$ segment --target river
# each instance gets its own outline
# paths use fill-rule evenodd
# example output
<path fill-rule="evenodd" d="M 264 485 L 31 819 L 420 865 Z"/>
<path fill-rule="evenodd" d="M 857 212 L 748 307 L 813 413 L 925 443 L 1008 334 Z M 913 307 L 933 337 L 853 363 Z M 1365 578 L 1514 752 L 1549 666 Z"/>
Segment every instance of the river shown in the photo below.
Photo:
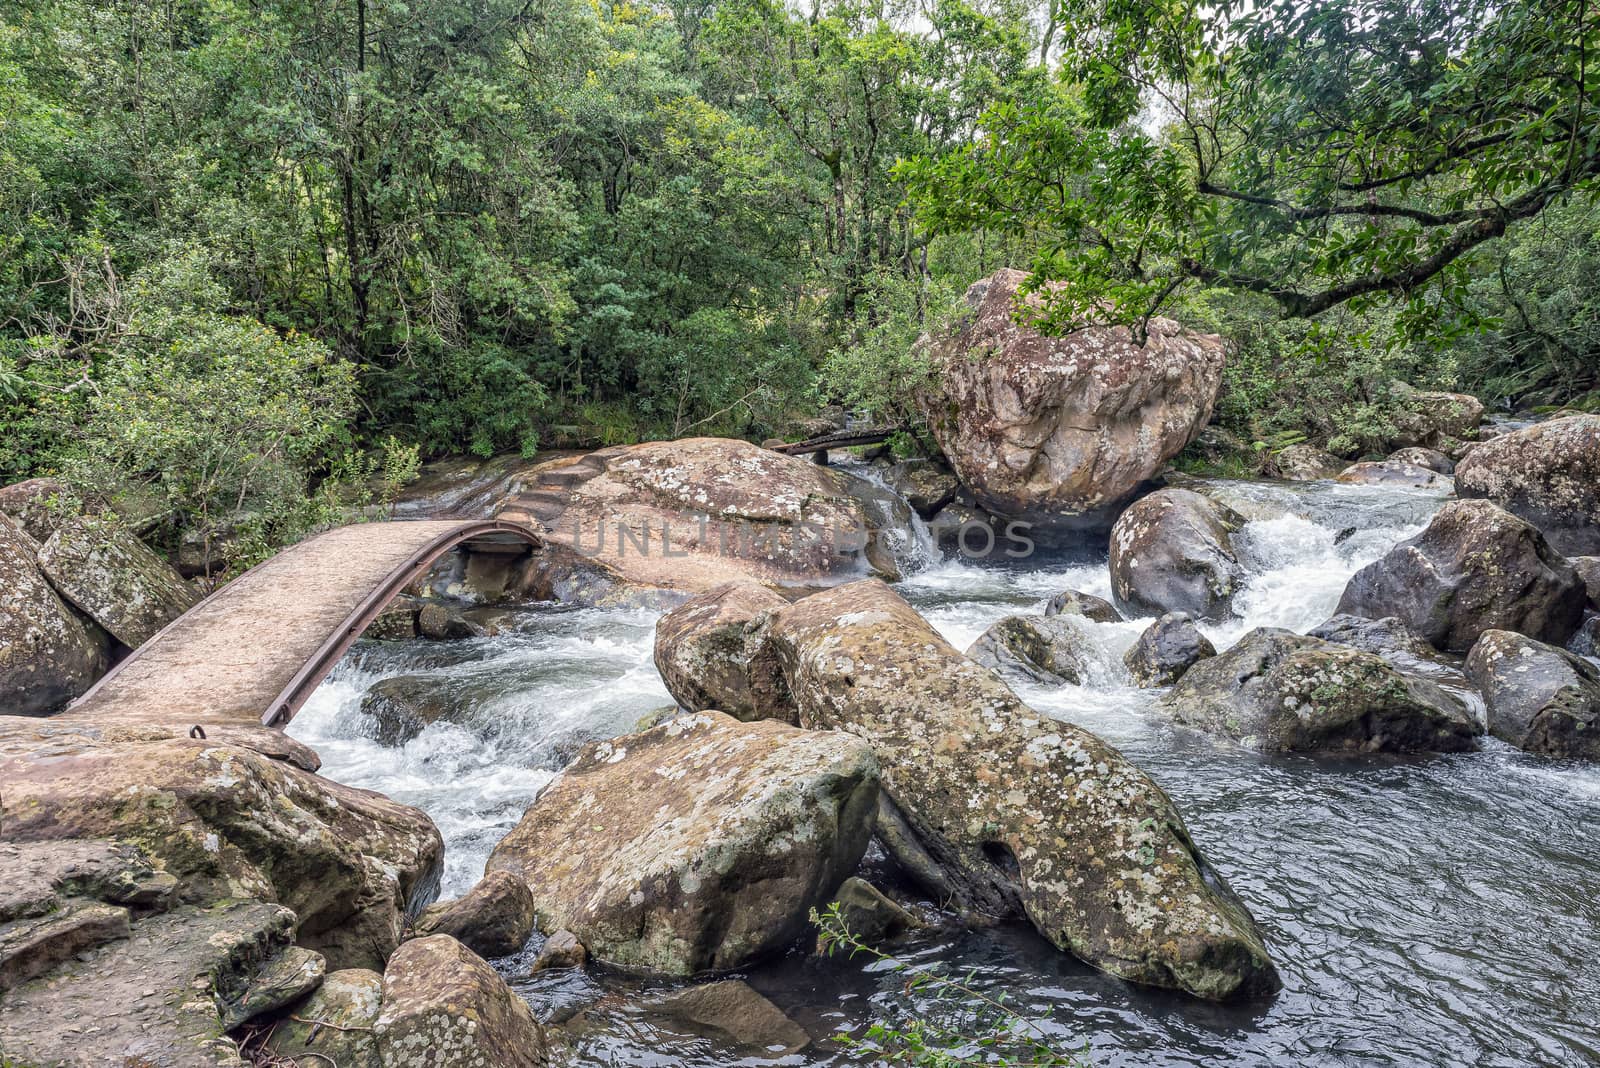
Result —
<path fill-rule="evenodd" d="M 1092 1065 L 1576 1065 L 1600 1063 L 1600 770 L 1540 760 L 1487 738 L 1482 752 L 1421 759 L 1266 757 L 1168 725 L 1153 706 L 1157 692 L 1130 687 L 1120 657 L 1148 621 L 1093 625 L 1102 657 L 1084 686 L 1017 688 L 1034 707 L 1093 731 L 1117 746 L 1173 796 L 1206 857 L 1222 871 L 1262 925 L 1286 987 L 1271 1001 L 1223 1007 L 1117 982 L 1056 951 L 1023 925 L 972 931 L 929 929 L 895 948 L 904 960 L 969 972 L 975 985 L 1008 1001 Z M 380 791 L 429 812 L 447 839 L 445 895 L 461 894 L 478 878 L 490 849 L 582 742 L 627 732 L 641 716 L 671 702 L 651 662 L 654 612 L 547 608 L 523 611 L 498 636 L 450 644 L 358 642 L 289 729 L 321 752 L 327 777 Z M 576 1038 L 585 1063 L 634 1066 L 772 1064 L 817 1066 L 858 1063 L 826 1037 L 909 1012 L 947 1013 L 879 964 L 811 958 L 799 951 L 743 975 L 817 1039 L 807 1051 L 772 1061 L 664 1030 L 641 1005 L 653 985 L 565 972 L 524 978 L 534 947 L 497 965 L 539 1011 L 563 1017 L 586 1006 L 589 1023 Z M 1235 542 L 1252 576 L 1229 621 L 1205 629 L 1220 649 L 1256 625 L 1308 630 L 1329 616 L 1350 574 L 1423 526 L 1446 497 L 1423 491 L 1344 485 L 1215 482 L 1208 489 L 1252 519 Z M 927 560 L 897 588 L 959 649 L 1004 614 L 1040 610 L 1048 596 L 1068 587 L 1109 597 L 1104 553 L 1031 559 L 1005 568 L 956 559 Z M 433 725 L 403 747 L 383 747 L 364 737 L 359 697 L 378 678 L 420 672 L 462 692 L 475 709 L 467 723 Z"/>

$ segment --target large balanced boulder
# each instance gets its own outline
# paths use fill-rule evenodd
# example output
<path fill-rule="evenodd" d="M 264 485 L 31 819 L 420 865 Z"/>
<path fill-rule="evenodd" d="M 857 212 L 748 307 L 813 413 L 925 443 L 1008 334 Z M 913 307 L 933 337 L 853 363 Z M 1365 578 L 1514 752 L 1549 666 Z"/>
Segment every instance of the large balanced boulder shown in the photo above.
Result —
<path fill-rule="evenodd" d="M 264 971 L 274 968 L 291 948 L 295 916 L 281 906 L 255 901 L 225 902 L 207 910 L 186 905 L 135 923 L 125 936 L 86 950 L 48 974 L 0 995 L 0 1060 L 9 1065 L 48 1065 L 54 1068 L 106 1068 L 110 1066 L 158 1066 L 176 1068 L 243 1068 L 236 1046 L 225 1035 L 224 1013 Z"/>
<path fill-rule="evenodd" d="M 909 605 L 883 583 L 870 580 L 811 595 L 774 614 L 771 626 L 773 652 L 781 661 L 803 726 L 850 733 L 869 743 L 882 768 L 884 796 L 878 834 L 899 863 L 941 901 L 991 917 L 1024 916 L 1053 944 L 1116 976 L 1214 999 L 1264 994 L 1277 989 L 1278 978 L 1251 917 L 1196 849 L 1175 807 L 1159 787 L 1110 746 L 1085 730 L 1033 711 L 991 673 L 950 647 Z"/>
<path fill-rule="evenodd" d="M 279 902 L 295 911 L 299 942 L 324 953 L 334 967 L 378 965 L 399 942 L 407 907 L 435 886 L 444 848 L 438 831 L 423 813 L 370 792 L 343 786 L 243 746 L 186 737 L 116 737 L 111 729 L 78 723 L 42 732 L 27 729 L 39 721 L 0 716 L 0 820 L 8 839 L 24 842 L 69 838 L 107 838 L 136 844 L 178 881 L 180 898 L 200 905 L 237 897 Z"/>
<path fill-rule="evenodd" d="M 423 911 L 413 924 L 413 929 L 420 935 L 448 934 L 479 955 L 492 958 L 508 956 L 521 950 L 534 930 L 537 919 L 535 901 L 525 882 L 511 872 L 497 871 L 488 874 L 460 899 L 437 902 Z"/>
<path fill-rule="evenodd" d="M 765 639 L 765 624 L 771 613 L 789 602 L 765 587 L 748 583 L 728 584 L 691 599 L 665 613 L 657 620 L 654 643 L 654 661 L 666 686 L 679 705 L 691 711 L 717 710 L 742 720 L 760 719 L 789 708 L 782 675 L 758 653 Z"/>
<path fill-rule="evenodd" d="M 197 602 L 200 596 L 174 569 L 119 523 L 107 517 L 86 516 L 63 523 L 39 551 L 39 566 L 57 591 L 124 645 L 135 649 Z"/>
<path fill-rule="evenodd" d="M 1483 633 L 1468 656 L 1466 667 L 1468 675 L 1482 690 L 1488 710 L 1490 734 L 1527 751 L 1558 758 L 1600 760 L 1600 667 L 1571 653 L 1510 631 L 1493 630 Z"/>
<path fill-rule="evenodd" d="M 1462 500 L 1445 505 L 1420 534 L 1403 542 L 1353 576 L 1340 598 L 1336 612 L 1376 619 L 1395 617 L 1438 649 L 1465 654 L 1483 632 L 1493 629 L 1511 630 L 1560 645 L 1569 639 L 1580 623 L 1588 595 L 1573 568 L 1551 548 L 1537 529 L 1486 500 Z"/>
<path fill-rule="evenodd" d="M 1244 525 L 1244 518 L 1228 507 L 1191 490 L 1166 488 L 1142 498 L 1121 514 L 1112 530 L 1109 562 L 1114 600 L 1123 612 L 1130 615 L 1160 615 L 1179 610 L 1198 618 L 1220 618 L 1227 614 L 1233 595 L 1245 577 L 1232 545 L 1231 536 Z"/>
<path fill-rule="evenodd" d="M 1038 308 L 1037 298 L 1018 298 L 1026 273 L 1006 268 L 970 287 L 966 297 L 970 313 L 949 333 L 922 340 L 938 382 L 919 393 L 919 405 L 931 430 L 960 479 L 986 511 L 1035 523 L 1040 531 L 1108 528 L 1119 508 L 1198 434 L 1208 421 L 1221 379 L 1225 344 L 1219 336 L 1188 332 L 1171 320 L 1154 318 L 1142 346 L 1125 327 L 1084 327 L 1058 337 L 1047 336 L 1017 319 Z"/>
<path fill-rule="evenodd" d="M 441 934 L 409 941 L 392 955 L 384 971 L 381 1006 L 373 1027 L 380 1063 L 386 1068 L 536 1068 L 548 1062 L 546 1034 L 528 1005 L 489 964 L 455 939 Z"/>
<path fill-rule="evenodd" d="M 1476 750 L 1477 727 L 1463 704 L 1431 681 L 1404 675 L 1375 654 L 1274 628 L 1257 628 L 1222 654 L 1189 667 L 1163 701 L 1163 707 L 1180 724 L 1236 740 L 1247 747 L 1269 752 L 1448 752 Z"/>
<path fill-rule="evenodd" d="M 1471 437 L 1482 421 L 1486 410 L 1482 402 L 1472 395 L 1445 391 L 1418 390 L 1406 383 L 1396 382 L 1391 385 L 1397 406 L 1393 418 L 1396 429 L 1392 444 L 1397 448 L 1421 446 L 1438 449 L 1458 440 Z"/>
<path fill-rule="evenodd" d="M 1053 616 L 1034 616 L 1016 615 L 1004 617 L 989 627 L 967 650 L 967 656 L 1004 678 L 1017 676 L 1030 681 L 1051 684 L 1081 684 L 1086 677 L 1092 653 L 1091 641 L 1078 617 L 1060 614 Z"/>
<path fill-rule="evenodd" d="M 1502 435 L 1476 446 L 1458 465 L 1455 477 L 1459 496 L 1489 499 L 1538 526 L 1554 549 L 1567 555 L 1600 555 L 1600 415 L 1574 415 L 1551 420 Z"/>
<path fill-rule="evenodd" d="M 634 972 L 677 976 L 736 968 L 789 944 L 805 930 L 809 909 L 821 904 L 858 863 L 870 837 L 878 790 L 878 769 L 869 746 L 846 734 L 808 732 L 770 720 L 744 723 L 717 712 L 700 712 L 636 734 L 591 745 L 544 791 L 490 857 L 487 870 L 514 872 L 532 889 L 542 930 L 571 930 L 596 961 Z"/>
<path fill-rule="evenodd" d="M 41 715 L 52 713 L 87 690 L 106 669 L 108 649 L 104 638 L 78 618 L 62 601 L 36 565 L 37 544 L 7 516 L 0 515 L 0 714 Z"/>
<path fill-rule="evenodd" d="M 734 439 L 689 438 L 613 448 L 535 466 L 501 504 L 499 517 L 538 524 L 552 542 L 569 547 L 633 584 L 696 594 L 730 581 L 754 581 L 774 585 L 810 585 L 843 581 L 871 573 L 897 576 L 890 519 L 863 499 L 883 492 L 855 476 Z"/>

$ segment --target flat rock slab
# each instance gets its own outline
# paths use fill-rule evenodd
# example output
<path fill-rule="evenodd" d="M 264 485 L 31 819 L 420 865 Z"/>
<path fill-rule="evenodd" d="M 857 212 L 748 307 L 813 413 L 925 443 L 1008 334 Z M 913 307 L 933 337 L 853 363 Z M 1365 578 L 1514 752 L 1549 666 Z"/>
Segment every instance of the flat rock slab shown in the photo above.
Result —
<path fill-rule="evenodd" d="M 291 942 L 295 917 L 287 908 L 258 902 L 237 902 L 206 910 L 188 906 L 138 922 L 127 938 L 89 951 L 48 974 L 0 995 L 0 1056 L 21 1064 L 96 1068 L 135 1065 L 145 1068 L 242 1068 L 236 1047 L 225 1035 L 216 1000 L 249 983 L 263 964 L 277 957 Z"/>
<path fill-rule="evenodd" d="M 170 898 L 178 883 L 172 875 L 154 869 L 143 853 L 134 846 L 109 840 L 85 839 L 64 839 L 30 842 L 0 841 L 0 872 L 5 873 L 0 885 L 0 923 L 51 913 L 68 897 L 81 897 L 144 909 L 159 909 Z"/>

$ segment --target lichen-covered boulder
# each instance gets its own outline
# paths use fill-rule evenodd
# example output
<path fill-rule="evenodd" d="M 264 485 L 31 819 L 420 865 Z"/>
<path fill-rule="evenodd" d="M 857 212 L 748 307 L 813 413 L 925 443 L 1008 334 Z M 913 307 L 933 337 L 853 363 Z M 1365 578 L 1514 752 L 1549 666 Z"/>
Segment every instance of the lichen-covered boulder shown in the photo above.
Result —
<path fill-rule="evenodd" d="M 907 459 L 888 464 L 880 470 L 886 485 L 903 497 L 917 515 L 927 522 L 944 507 L 954 502 L 962 487 L 956 475 L 942 464 L 926 459 Z"/>
<path fill-rule="evenodd" d="M 807 732 L 769 719 L 745 724 L 719 712 L 699 712 L 634 735 L 589 745 L 541 795 L 490 857 L 487 870 L 515 872 L 532 889 L 542 930 L 572 930 L 596 961 L 637 973 L 681 976 L 740 967 L 793 941 L 806 928 L 807 916 L 858 864 L 870 836 L 878 789 L 878 767 L 868 746 L 847 734 Z"/>
<path fill-rule="evenodd" d="M 1349 466 L 1345 460 L 1331 453 L 1306 444 L 1288 446 L 1272 455 L 1272 464 L 1279 477 L 1289 481 L 1313 481 L 1333 478 Z"/>
<path fill-rule="evenodd" d="M 139 911 L 163 909 L 170 903 L 178 881 L 168 873 L 155 869 L 143 852 L 130 844 L 102 839 L 65 839 L 40 841 L 0 841 L 0 869 L 6 876 L 0 887 L 0 923 L 50 914 L 71 897 L 118 904 Z"/>
<path fill-rule="evenodd" d="M 811 595 L 774 614 L 770 632 L 805 727 L 848 732 L 869 743 L 883 770 L 884 804 L 880 807 L 878 835 L 900 864 L 943 902 L 989 916 L 1026 916 L 1051 943 L 1118 977 L 1215 999 L 1266 994 L 1278 988 L 1278 978 L 1250 915 L 1200 855 L 1173 804 L 1158 786 L 1114 749 L 1085 730 L 1033 711 L 991 673 L 956 651 L 888 586 L 871 580 Z"/>
<path fill-rule="evenodd" d="M 1157 491 L 1132 504 L 1117 520 L 1111 533 L 1109 562 L 1113 595 L 1119 609 L 1130 615 L 1160 615 L 1180 610 L 1203 620 L 1226 616 L 1233 596 L 1245 577 L 1230 539 L 1246 520 L 1232 509 L 1190 490 L 1169 488 Z"/>
<path fill-rule="evenodd" d="M 495 871 L 488 874 L 461 898 L 435 903 L 423 911 L 412 927 L 420 935 L 448 934 L 481 956 L 493 958 L 511 955 L 521 950 L 534 930 L 536 919 L 535 901 L 525 882 L 511 872 Z"/>
<path fill-rule="evenodd" d="M 1406 383 L 1396 382 L 1392 385 L 1398 408 L 1393 418 L 1397 430 L 1392 444 L 1397 448 L 1417 446 L 1440 448 L 1453 441 L 1473 436 L 1483 419 L 1486 409 L 1482 402 L 1471 395 L 1444 391 L 1418 390 Z"/>
<path fill-rule="evenodd" d="M 343 786 L 242 746 L 184 737 L 117 740 L 89 724 L 57 729 L 43 737 L 25 728 L 36 721 L 0 717 L 0 819 L 8 839 L 108 838 L 136 844 L 178 880 L 181 899 L 202 904 L 232 898 L 257 898 L 286 905 L 298 916 L 298 941 L 323 953 L 334 967 L 377 965 L 399 942 L 407 907 L 435 889 L 444 848 L 438 831 L 423 813 L 370 792 Z"/>
<path fill-rule="evenodd" d="M 133 649 L 139 646 L 197 602 L 199 595 L 174 569 L 117 522 L 106 517 L 87 516 L 65 521 L 39 550 L 39 567 L 58 592 L 123 644 Z"/>
<path fill-rule="evenodd" d="M 532 468 L 503 500 L 497 515 L 540 525 L 553 543 L 565 545 L 627 583 L 693 594 L 736 580 L 776 585 L 807 585 L 844 581 L 867 574 L 896 575 L 885 517 L 862 499 L 873 487 L 846 473 L 734 439 L 688 438 L 605 449 L 576 458 L 562 458 Z"/>
<path fill-rule="evenodd" d="M 1555 550 L 1568 555 L 1600 555 L 1600 415 L 1575 415 L 1554 419 L 1496 437 L 1475 447 L 1458 465 L 1455 476 L 1459 496 L 1489 499 L 1539 527 Z"/>
<path fill-rule="evenodd" d="M 1004 678 L 1016 675 L 1028 680 L 1050 684 L 1082 684 L 1087 673 L 1090 651 L 1088 638 L 1079 619 L 1070 615 L 1042 616 L 1013 615 L 1002 618 L 988 628 L 967 650 L 967 656 Z"/>
<path fill-rule="evenodd" d="M 104 636 L 78 618 L 59 597 L 36 565 L 38 545 L 7 516 L 0 515 L 0 713 L 18 715 L 47 715 L 86 691 L 106 669 L 108 649 Z"/>
<path fill-rule="evenodd" d="M 1186 613 L 1168 613 L 1149 626 L 1124 656 L 1124 662 L 1136 684 L 1142 687 L 1156 687 L 1169 685 L 1178 680 L 1188 669 L 1201 660 L 1216 655 L 1216 648 L 1199 630 L 1191 616 Z"/>
<path fill-rule="evenodd" d="M 1273 628 L 1257 628 L 1225 652 L 1190 667 L 1163 700 L 1162 707 L 1180 724 L 1238 741 L 1247 747 L 1269 752 L 1451 752 L 1476 750 L 1477 726 L 1462 703 L 1429 680 L 1406 676 L 1374 654 Z"/>
<path fill-rule="evenodd" d="M 374 1030 L 382 1004 L 383 976 L 377 972 L 363 969 L 344 969 L 327 974 L 318 988 L 274 1025 L 265 1045 L 273 1054 L 299 1065 L 336 1065 L 340 1068 L 382 1068 Z"/>
<path fill-rule="evenodd" d="M 548 1062 L 548 1047 L 544 1030 L 528 1006 L 487 962 L 456 940 L 443 934 L 408 941 L 393 954 L 384 970 L 381 1004 L 373 1029 L 382 1068 L 538 1068 Z"/>
<path fill-rule="evenodd" d="M 1405 464 L 1426 468 L 1444 475 L 1454 474 L 1455 462 L 1448 456 L 1439 450 L 1418 446 L 1396 450 L 1387 459 L 1388 463 Z"/>
<path fill-rule="evenodd" d="M 287 908 L 257 901 L 236 901 L 205 909 L 186 906 L 136 922 L 124 937 L 87 950 L 45 975 L 0 995 L 0 1057 L 8 1064 L 79 1068 L 137 1066 L 243 1068 L 236 1045 L 226 1037 L 221 1008 L 249 986 L 266 966 L 279 960 L 292 941 L 295 917 Z"/>
<path fill-rule="evenodd" d="M 691 599 L 663 614 L 656 623 L 653 659 L 668 690 L 681 706 L 691 711 L 718 710 L 743 721 L 771 717 L 793 720 L 783 678 L 769 659 L 758 655 L 765 638 L 765 623 L 771 612 L 789 603 L 767 588 L 752 583 L 728 584 Z"/>
<path fill-rule="evenodd" d="M 1418 488 L 1448 488 L 1451 484 L 1449 477 L 1431 468 L 1391 459 L 1382 461 L 1362 462 L 1348 466 L 1338 474 L 1336 481 L 1347 484 L 1382 485 Z"/>
<path fill-rule="evenodd" d="M 1438 649 L 1465 654 L 1483 632 L 1493 629 L 1513 630 L 1552 643 L 1565 643 L 1580 623 L 1587 595 L 1573 568 L 1551 548 L 1537 529 L 1486 500 L 1461 500 L 1443 506 L 1423 532 L 1403 542 L 1353 576 L 1340 598 L 1336 612 L 1376 619 L 1394 616 Z"/>
<path fill-rule="evenodd" d="M 81 503 L 72 489 L 64 483 L 54 478 L 42 477 L 27 480 L 0 488 L 0 513 L 12 519 L 20 528 L 41 545 L 48 540 L 63 522 L 81 513 Z"/>
<path fill-rule="evenodd" d="M 1170 319 L 1153 319 L 1146 344 L 1136 344 L 1126 327 L 1086 327 L 1054 338 L 1018 322 L 1017 308 L 1036 308 L 1037 299 L 1018 299 L 1025 272 L 1005 269 L 973 285 L 967 292 L 968 315 L 949 334 L 922 339 L 938 381 L 919 392 L 918 403 L 930 429 L 961 480 L 985 510 L 1035 523 L 1040 531 L 1108 528 L 1119 508 L 1197 435 L 1208 422 L 1221 379 L 1225 343 L 1219 336 L 1188 332 Z"/>
<path fill-rule="evenodd" d="M 1488 708 L 1490 734 L 1523 750 L 1557 758 L 1600 760 L 1600 669 L 1593 662 L 1514 632 L 1493 630 L 1485 632 L 1474 646 L 1466 662 L 1467 675 L 1481 688 Z"/>
<path fill-rule="evenodd" d="M 1069 615 L 1078 615 L 1099 623 L 1114 623 L 1122 621 L 1122 617 L 1111 603 L 1101 598 L 1074 590 L 1066 590 L 1054 595 L 1048 600 L 1044 612 L 1044 616 Z"/>
<path fill-rule="evenodd" d="M 1569 562 L 1585 586 L 1590 609 L 1600 613 L 1600 556 L 1580 556 L 1569 558 Z"/>

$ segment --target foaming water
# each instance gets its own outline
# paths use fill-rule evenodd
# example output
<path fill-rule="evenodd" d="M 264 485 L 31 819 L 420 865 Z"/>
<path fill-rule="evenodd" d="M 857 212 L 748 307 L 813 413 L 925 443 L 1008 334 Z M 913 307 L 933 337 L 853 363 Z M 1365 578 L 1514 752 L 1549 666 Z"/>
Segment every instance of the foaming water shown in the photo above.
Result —
<path fill-rule="evenodd" d="M 1261 922 L 1286 989 L 1265 1003 L 1221 1007 L 1113 981 L 1047 945 L 1025 926 L 926 932 L 895 948 L 903 960 L 970 974 L 972 984 L 1038 1021 L 1062 1048 L 1098 1065 L 1579 1065 L 1600 1062 L 1600 769 L 1535 759 L 1490 739 L 1481 753 L 1408 760 L 1267 757 L 1170 725 L 1156 707 L 1160 692 L 1132 688 L 1119 659 L 1149 620 L 1085 625 L 1099 650 L 1086 686 L 1017 686 L 1034 707 L 1098 733 L 1152 775 L 1176 800 L 1197 843 Z M 324 774 L 422 806 L 439 824 L 449 845 L 445 894 L 462 892 L 480 873 L 487 852 L 582 741 L 628 731 L 641 715 L 670 701 L 650 662 L 651 613 L 534 610 L 499 637 L 449 645 L 361 643 L 296 720 L 292 731 L 324 754 Z M 582 1063 L 618 1065 L 843 1065 L 861 1061 L 827 1039 L 873 1022 L 951 1011 L 880 965 L 792 955 L 744 974 L 815 1038 L 809 1050 L 775 1060 L 673 1030 L 647 1009 L 660 985 L 579 973 L 526 974 L 536 943 L 499 966 L 536 1008 L 557 1020 L 587 1010 L 574 1039 Z M 1220 649 L 1257 625 L 1307 630 L 1329 617 L 1350 574 L 1423 526 L 1444 498 L 1423 491 L 1319 484 L 1211 483 L 1205 488 L 1250 518 L 1235 541 L 1250 576 L 1229 619 L 1204 628 Z M 1002 615 L 1041 610 L 1049 595 L 1070 588 L 1109 598 L 1105 556 L 1084 552 L 994 567 L 956 558 L 922 568 L 898 588 L 960 650 Z M 378 678 L 433 673 L 455 686 L 478 688 L 474 715 L 455 725 L 436 724 L 403 748 L 383 748 L 365 737 L 359 695 Z"/>

